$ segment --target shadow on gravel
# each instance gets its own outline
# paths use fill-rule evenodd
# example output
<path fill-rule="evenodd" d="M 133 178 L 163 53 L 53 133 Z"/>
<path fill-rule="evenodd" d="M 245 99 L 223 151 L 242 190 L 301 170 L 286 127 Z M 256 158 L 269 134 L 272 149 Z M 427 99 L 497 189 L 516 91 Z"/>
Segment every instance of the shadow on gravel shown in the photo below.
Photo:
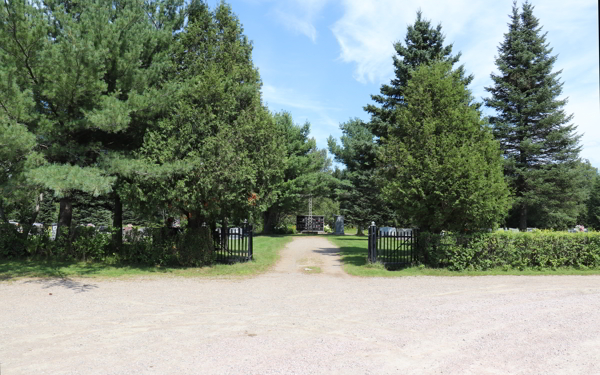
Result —
<path fill-rule="evenodd" d="M 78 293 L 91 291 L 92 290 L 98 288 L 98 286 L 94 284 L 90 284 L 84 283 L 70 279 L 71 278 L 48 278 L 33 280 L 26 281 L 23 283 L 28 283 L 43 284 L 42 288 L 45 289 L 57 287 L 60 287 L 72 290 Z"/>

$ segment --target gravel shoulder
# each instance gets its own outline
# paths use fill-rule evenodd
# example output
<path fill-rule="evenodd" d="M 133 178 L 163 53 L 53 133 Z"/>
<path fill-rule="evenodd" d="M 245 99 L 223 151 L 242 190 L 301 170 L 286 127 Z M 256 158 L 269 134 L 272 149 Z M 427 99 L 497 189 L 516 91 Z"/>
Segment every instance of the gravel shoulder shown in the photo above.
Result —
<path fill-rule="evenodd" d="M 600 276 L 526 276 L 364 278 L 348 276 L 343 272 L 336 247 L 323 237 L 296 237 L 282 252 L 280 260 L 269 273 L 249 279 L 219 279 L 161 278 L 120 280 L 70 279 L 35 279 L 0 282 L 0 359 L 2 375 L 27 374 L 442 374 L 600 374 Z M 322 273 L 308 273 L 305 268 L 319 267 Z"/>

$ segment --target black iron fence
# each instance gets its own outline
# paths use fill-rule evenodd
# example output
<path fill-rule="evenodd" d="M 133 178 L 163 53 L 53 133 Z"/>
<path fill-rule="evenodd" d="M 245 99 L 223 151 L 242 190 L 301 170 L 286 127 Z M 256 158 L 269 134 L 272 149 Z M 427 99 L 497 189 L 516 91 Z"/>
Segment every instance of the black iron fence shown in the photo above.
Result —
<path fill-rule="evenodd" d="M 380 262 L 388 268 L 396 268 L 415 264 L 418 260 L 418 229 L 412 228 L 377 227 L 374 223 L 369 227 L 368 236 L 368 260 L 372 263 Z"/>
<path fill-rule="evenodd" d="M 223 227 L 217 227 L 213 235 L 215 258 L 216 261 L 222 263 L 233 263 L 249 261 L 253 259 L 253 225 L 245 223 L 239 227 L 226 227 L 224 230 Z"/>

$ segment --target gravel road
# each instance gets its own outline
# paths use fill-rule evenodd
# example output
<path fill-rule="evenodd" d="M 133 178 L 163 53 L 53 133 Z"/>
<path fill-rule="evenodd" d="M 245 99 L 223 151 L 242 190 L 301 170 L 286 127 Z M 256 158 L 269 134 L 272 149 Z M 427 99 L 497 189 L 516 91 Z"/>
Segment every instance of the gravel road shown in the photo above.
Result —
<path fill-rule="evenodd" d="M 68 279 L 22 280 L 0 283 L 0 349 L 1 375 L 32 374 L 390 374 L 600 374 L 600 276 L 544 276 L 360 278 L 348 276 L 342 271 L 336 248 L 324 237 L 297 237 L 282 252 L 282 258 L 269 273 L 249 279 L 214 279 L 160 278 L 125 280 Z"/>

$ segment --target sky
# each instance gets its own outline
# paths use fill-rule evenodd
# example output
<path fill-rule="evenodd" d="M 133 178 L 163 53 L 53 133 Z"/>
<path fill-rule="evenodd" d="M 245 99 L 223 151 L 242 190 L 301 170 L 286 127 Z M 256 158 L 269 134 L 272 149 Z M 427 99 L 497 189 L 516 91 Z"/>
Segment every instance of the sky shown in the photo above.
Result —
<path fill-rule="evenodd" d="M 382 84 L 388 84 L 394 75 L 392 57 L 395 53 L 393 43 L 404 40 L 407 26 L 413 24 L 419 9 L 434 26 L 441 23 L 446 45 L 453 44 L 453 54 L 462 53 L 460 62 L 468 73 L 475 77 L 469 87 L 478 102 L 489 96 L 485 88 L 492 85 L 490 74 L 497 71 L 495 65 L 497 50 L 507 31 L 512 0 L 301 0 L 228 0 L 244 27 L 244 33 L 253 43 L 253 60 L 260 72 L 263 83 L 262 92 L 264 102 L 272 112 L 288 111 L 296 123 L 303 124 L 307 121 L 311 124 L 311 136 L 315 138 L 319 148 L 326 148 L 329 135 L 339 139 L 341 133 L 339 125 L 355 117 L 368 121 L 370 117 L 362 108 L 372 102 L 371 95 L 378 94 Z M 540 21 L 553 55 L 558 55 L 553 71 L 563 70 L 560 77 L 564 85 L 560 99 L 568 98 L 565 113 L 574 115 L 572 123 L 577 124 L 583 148 L 580 155 L 600 170 L 600 123 L 598 2 L 594 0 L 533 0 L 534 14 Z M 486 109 L 483 114 L 492 115 L 493 111 Z"/>

